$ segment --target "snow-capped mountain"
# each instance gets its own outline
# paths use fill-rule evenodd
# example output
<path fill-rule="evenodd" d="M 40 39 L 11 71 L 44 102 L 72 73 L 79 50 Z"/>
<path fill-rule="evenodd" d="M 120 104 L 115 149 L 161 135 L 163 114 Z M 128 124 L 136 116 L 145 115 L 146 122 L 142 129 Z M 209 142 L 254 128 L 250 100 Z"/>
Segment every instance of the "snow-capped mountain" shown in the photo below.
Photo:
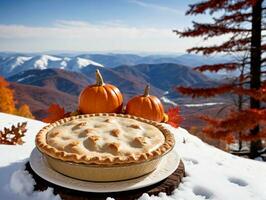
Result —
<path fill-rule="evenodd" d="M 92 66 L 112 68 L 122 65 L 127 65 L 129 66 L 141 64 L 155 64 L 170 63 L 188 66 L 190 68 L 206 64 L 225 63 L 230 61 L 233 59 L 229 56 L 213 56 L 209 57 L 192 54 L 175 55 L 144 55 L 144 56 L 133 54 L 115 54 L 111 53 L 101 54 L 53 54 L 46 53 L 42 54 L 36 53 L 37 54 L 10 53 L 0 52 L 0 75 L 3 75 L 7 77 L 15 74 L 21 71 L 32 69 L 36 69 L 59 68 L 74 71 L 80 72 L 80 70 L 89 66 L 94 65 Z M 218 79 L 223 78 L 225 72 L 219 73 L 217 74 L 208 72 L 204 74 L 209 77 Z"/>
<path fill-rule="evenodd" d="M 22 71 L 33 69 L 40 69 L 40 70 L 52 68 L 57 68 L 64 69 L 72 71 L 76 71 L 78 72 L 83 68 L 89 66 L 105 67 L 103 65 L 87 58 L 79 57 L 65 57 L 61 56 L 45 55 L 30 56 L 18 55 L 13 55 L 9 57 L 0 58 L 0 75 L 7 76 L 5 77 L 10 76 Z"/>

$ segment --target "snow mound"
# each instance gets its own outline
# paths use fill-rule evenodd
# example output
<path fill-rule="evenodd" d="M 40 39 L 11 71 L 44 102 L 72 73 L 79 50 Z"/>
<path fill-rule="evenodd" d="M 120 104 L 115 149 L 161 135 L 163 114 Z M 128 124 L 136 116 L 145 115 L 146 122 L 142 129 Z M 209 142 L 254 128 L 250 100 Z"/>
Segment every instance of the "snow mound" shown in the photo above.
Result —
<path fill-rule="evenodd" d="M 23 170 L 16 170 L 12 175 L 10 181 L 10 188 L 14 193 L 19 194 L 24 196 L 24 195 L 26 196 L 31 194 L 34 188 L 35 181 L 34 180 L 28 172 Z"/>
<path fill-rule="evenodd" d="M 180 128 L 176 129 L 168 125 L 163 125 L 175 135 L 176 143 L 174 150 L 178 152 L 182 159 L 185 165 L 186 174 L 178 188 L 174 191 L 172 195 L 168 196 L 164 193 L 159 194 L 159 196 L 151 196 L 144 194 L 138 199 L 142 200 L 201 200 L 205 199 L 218 200 L 234 200 L 238 199 L 245 200 L 266 200 L 266 163 L 258 161 L 242 158 L 229 154 L 218 149 L 203 142 L 198 138 L 190 134 L 184 129 Z M 41 122 L 20 117 L 0 113 L 0 130 L 4 127 L 8 127 L 15 123 L 19 122 L 28 121 L 28 130 L 24 139 L 26 142 L 22 145 L 13 146 L 5 145 L 0 145 L 1 155 L 9 155 L 1 157 L 0 164 L 0 186 L 1 199 L 51 199 L 56 200 L 61 198 L 53 195 L 53 191 L 50 187 L 46 191 L 40 192 L 33 191 L 34 181 L 29 173 L 24 170 L 24 165 L 28 160 L 30 154 L 35 145 L 34 140 L 36 134 L 45 124 Z M 114 200 L 110 196 L 107 200 Z"/>
<path fill-rule="evenodd" d="M 24 199 L 41 200 L 59 200 L 61 199 L 59 195 L 56 195 L 56 197 L 53 193 L 53 189 L 52 188 L 48 188 L 47 190 L 40 192 L 34 192 L 34 186 L 36 183 L 32 177 L 27 171 L 23 170 L 17 170 L 12 174 L 9 187 L 10 187 L 10 190 L 14 192 L 20 199 Z"/>
<path fill-rule="evenodd" d="M 88 65 L 92 65 L 100 67 L 105 67 L 101 64 L 88 59 L 77 57 L 77 63 L 79 68 L 82 68 L 88 66 Z"/>

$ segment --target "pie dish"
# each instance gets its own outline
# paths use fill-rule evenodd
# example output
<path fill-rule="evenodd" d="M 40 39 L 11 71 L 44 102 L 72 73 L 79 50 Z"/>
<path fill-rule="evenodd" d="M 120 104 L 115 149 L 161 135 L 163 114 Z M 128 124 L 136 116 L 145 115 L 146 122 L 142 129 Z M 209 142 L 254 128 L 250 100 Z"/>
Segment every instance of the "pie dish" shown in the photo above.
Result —
<path fill-rule="evenodd" d="M 170 132 L 159 123 L 130 115 L 108 113 L 101 113 L 97 114 L 93 114 L 74 116 L 60 120 L 42 128 L 36 136 L 36 145 L 39 150 L 46 158 L 48 162 L 55 170 L 68 176 L 84 180 L 95 181 L 112 181 L 123 180 L 137 177 L 148 173 L 154 170 L 159 163 L 162 157 L 172 149 L 174 145 L 174 139 Z"/>

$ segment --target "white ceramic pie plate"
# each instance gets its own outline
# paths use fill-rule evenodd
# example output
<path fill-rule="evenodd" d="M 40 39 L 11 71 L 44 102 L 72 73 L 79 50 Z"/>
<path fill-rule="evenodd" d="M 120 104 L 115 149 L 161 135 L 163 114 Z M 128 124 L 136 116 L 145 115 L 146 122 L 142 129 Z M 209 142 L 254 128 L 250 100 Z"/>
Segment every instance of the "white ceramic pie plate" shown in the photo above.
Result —
<path fill-rule="evenodd" d="M 49 165 L 46 160 L 40 152 L 35 148 L 34 148 L 30 156 L 30 165 L 34 172 L 42 178 L 54 184 L 67 188 L 80 191 L 89 192 L 101 193 L 114 192 L 125 191 L 137 189 L 149 186 L 159 182 L 166 178 L 174 172 L 177 168 L 179 164 L 180 158 L 178 154 L 173 150 L 162 158 L 162 159 L 156 170 L 144 176 L 133 179 L 123 181 L 111 182 L 94 182 L 84 181 L 68 177 L 61 174 L 53 170 Z"/>

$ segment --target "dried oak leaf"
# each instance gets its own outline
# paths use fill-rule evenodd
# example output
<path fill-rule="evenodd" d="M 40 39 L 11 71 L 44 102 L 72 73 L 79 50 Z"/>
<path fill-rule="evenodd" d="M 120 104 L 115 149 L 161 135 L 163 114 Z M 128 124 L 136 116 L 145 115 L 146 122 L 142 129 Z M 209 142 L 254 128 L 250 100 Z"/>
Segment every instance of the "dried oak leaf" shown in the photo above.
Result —
<path fill-rule="evenodd" d="M 5 127 L 3 131 L 0 131 L 0 144 L 14 145 L 17 144 L 22 145 L 24 143 L 22 139 L 23 136 L 25 136 L 25 132 L 28 130 L 26 128 L 27 122 L 20 123 L 18 123 L 17 126 L 13 125 L 12 124 L 11 128 L 7 128 Z"/>

